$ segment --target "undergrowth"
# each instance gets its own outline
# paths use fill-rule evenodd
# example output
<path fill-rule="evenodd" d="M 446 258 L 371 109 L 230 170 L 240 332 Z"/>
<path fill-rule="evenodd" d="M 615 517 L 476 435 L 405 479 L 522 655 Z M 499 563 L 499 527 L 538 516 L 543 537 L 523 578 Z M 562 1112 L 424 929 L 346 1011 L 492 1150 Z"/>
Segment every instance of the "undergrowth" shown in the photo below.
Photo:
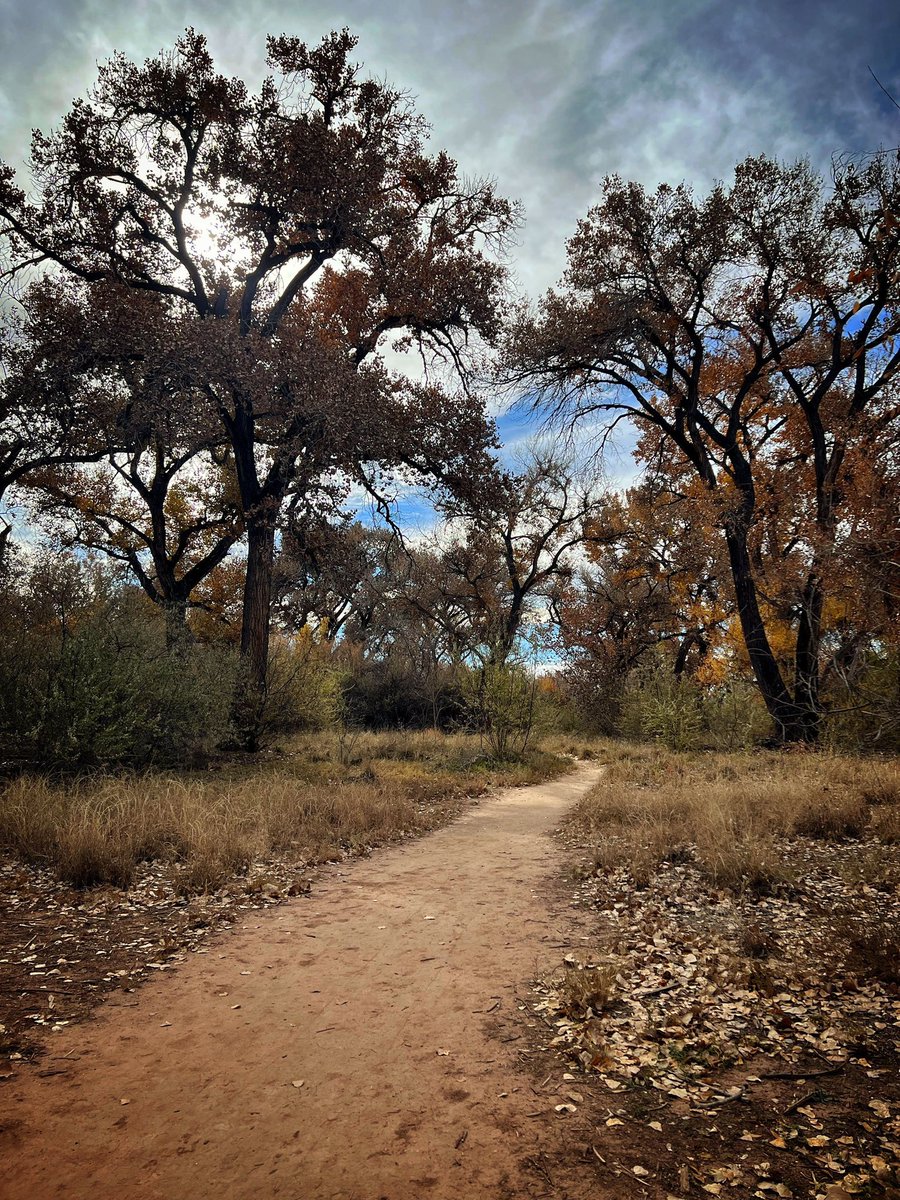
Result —
<path fill-rule="evenodd" d="M 737 754 L 670 753 L 654 746 L 626 745 L 613 747 L 602 780 L 576 807 L 571 826 L 591 842 L 596 869 L 629 863 L 637 886 L 645 886 L 657 864 L 680 857 L 694 861 L 711 882 L 733 890 L 749 890 L 764 894 L 792 883 L 792 872 L 785 853 L 785 840 L 798 837 L 827 842 L 866 839 L 894 843 L 900 830 L 900 763 L 896 760 L 873 760 L 823 753 L 779 753 L 761 751 Z"/>

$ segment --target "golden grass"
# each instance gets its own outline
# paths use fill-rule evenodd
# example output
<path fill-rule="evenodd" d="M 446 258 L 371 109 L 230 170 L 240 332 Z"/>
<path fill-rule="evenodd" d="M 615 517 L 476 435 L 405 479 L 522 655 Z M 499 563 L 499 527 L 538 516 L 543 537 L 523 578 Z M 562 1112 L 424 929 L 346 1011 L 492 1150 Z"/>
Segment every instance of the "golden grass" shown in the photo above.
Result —
<path fill-rule="evenodd" d="M 592 1015 L 598 1015 L 606 1010 L 615 992 L 616 984 L 616 966 L 609 964 L 598 966 L 584 966 L 566 970 L 559 986 L 559 1011 L 571 1020 L 586 1020 Z"/>
<path fill-rule="evenodd" d="M 829 840 L 868 838 L 894 843 L 900 835 L 900 760 L 865 759 L 826 753 L 671 753 L 655 746 L 624 746 L 596 755 L 609 761 L 601 782 L 578 804 L 571 823 L 593 846 L 596 869 L 609 870 L 627 860 L 636 886 L 645 886 L 659 862 L 690 856 L 714 883 L 736 890 L 771 891 L 791 883 L 792 875 L 784 840 L 796 837 Z"/>
<path fill-rule="evenodd" d="M 493 785 L 518 785 L 563 772 L 566 761 L 537 751 L 522 763 L 496 764 L 482 758 L 477 739 L 431 733 L 390 734 L 340 738 L 336 733 L 297 738 L 279 754 L 262 759 L 237 761 L 214 772 L 99 776 L 53 781 L 32 774 L 13 779 L 0 792 L 0 844 L 27 860 L 53 867 L 64 880 L 81 887 L 104 883 L 127 888 L 140 861 L 170 863 L 184 892 L 214 890 L 252 863 L 280 853 L 307 865 L 322 862 L 434 827 L 452 816 L 464 795 L 477 795 Z"/>

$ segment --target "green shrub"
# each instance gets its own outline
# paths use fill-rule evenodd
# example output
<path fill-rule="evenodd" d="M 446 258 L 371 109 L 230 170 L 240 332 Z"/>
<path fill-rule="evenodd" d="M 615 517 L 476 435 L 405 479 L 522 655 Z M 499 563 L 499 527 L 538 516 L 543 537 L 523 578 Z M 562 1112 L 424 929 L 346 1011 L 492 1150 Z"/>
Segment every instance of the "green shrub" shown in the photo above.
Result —
<path fill-rule="evenodd" d="M 270 649 L 267 677 L 267 694 L 263 717 L 263 734 L 322 730 L 333 727 L 340 719 L 345 673 L 330 645 L 317 637 L 309 627 L 305 627 L 294 639 L 273 638 Z"/>
<path fill-rule="evenodd" d="M 684 676 L 676 678 L 664 665 L 641 674 L 631 681 L 623 706 L 623 722 L 625 735 L 660 741 L 671 751 L 681 751 L 694 748 L 699 744 L 704 725 L 703 698 L 700 688 Z"/>
<path fill-rule="evenodd" d="M 519 663 L 501 662 L 488 663 L 479 669 L 466 672 L 463 677 L 463 689 L 473 727 L 487 740 L 492 757 L 500 762 L 513 760 L 522 756 L 527 748 L 534 727 L 536 686 L 534 678 Z"/>
<path fill-rule="evenodd" d="M 213 647 L 189 646 L 176 654 L 167 651 L 163 616 L 139 591 L 117 587 L 113 579 L 77 563 L 63 578 L 35 578 L 36 569 L 8 598 L 0 649 L 0 744 L 6 757 L 61 768 L 176 761 L 208 753 L 226 734 L 236 663 L 233 651 Z"/>

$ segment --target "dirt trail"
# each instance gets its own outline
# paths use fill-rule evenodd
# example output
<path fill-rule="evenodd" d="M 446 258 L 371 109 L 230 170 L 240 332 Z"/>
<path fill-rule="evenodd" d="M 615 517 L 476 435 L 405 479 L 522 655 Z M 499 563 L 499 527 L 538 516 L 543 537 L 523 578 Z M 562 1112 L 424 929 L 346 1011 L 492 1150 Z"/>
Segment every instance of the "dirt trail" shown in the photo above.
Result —
<path fill-rule="evenodd" d="M 554 869 L 554 845 L 545 834 L 599 775 L 599 767 L 582 767 L 559 781 L 497 794 L 436 834 L 329 872 L 307 897 L 271 910 L 134 995 L 113 999 L 93 1022 L 58 1033 L 47 1066 L 66 1068 L 66 1074 L 41 1079 L 34 1073 L 0 1091 L 5 1132 L 0 1139 L 0 1194 L 7 1200 L 269 1200 L 436 1200 L 547 1194 L 545 1183 L 520 1165 L 523 1157 L 558 1138 L 562 1121 L 527 1116 L 551 1105 L 535 1096 L 517 1067 L 513 1045 L 487 1035 L 485 1013 L 514 1011 L 514 995 L 539 964 L 559 958 L 545 884 Z"/>

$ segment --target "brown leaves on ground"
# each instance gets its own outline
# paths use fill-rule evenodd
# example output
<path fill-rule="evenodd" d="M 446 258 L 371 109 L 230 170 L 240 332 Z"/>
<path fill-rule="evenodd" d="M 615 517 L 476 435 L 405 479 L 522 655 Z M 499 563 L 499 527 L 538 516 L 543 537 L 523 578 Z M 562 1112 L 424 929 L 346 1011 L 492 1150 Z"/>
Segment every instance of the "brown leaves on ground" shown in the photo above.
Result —
<path fill-rule="evenodd" d="M 617 1194 L 655 1197 L 703 1195 L 782 1197 L 900 1196 L 900 958 L 900 855 L 871 829 L 889 824 L 884 813 L 898 801 L 894 790 L 876 807 L 877 823 L 862 817 L 852 834 L 825 809 L 846 811 L 857 799 L 850 788 L 834 787 L 849 765 L 821 755 L 803 761 L 804 823 L 820 832 L 798 837 L 789 819 L 793 761 L 768 758 L 767 853 L 779 866 L 765 887 L 754 873 L 730 871 L 726 887 L 702 851 L 703 815 L 712 809 L 737 842 L 748 834 L 742 815 L 748 785 L 759 787 L 759 761 L 742 772 L 735 756 L 717 767 L 732 779 L 714 786 L 715 756 L 660 756 L 652 768 L 642 763 L 611 772 L 569 825 L 570 838 L 593 855 L 577 886 L 577 901 L 592 915 L 583 947 L 570 953 L 555 974 L 537 984 L 529 1008 L 552 1032 L 543 1049 L 552 1084 L 558 1099 L 574 1084 L 588 1097 L 566 1121 L 602 1180 L 617 1179 Z M 595 1006 L 573 1004 L 572 996 L 591 993 L 598 970 L 612 981 Z M 858 788 L 864 791 L 868 774 L 896 777 L 896 764 L 857 764 Z M 661 780 L 651 793 L 647 774 Z"/>
<path fill-rule="evenodd" d="M 0 925 L 0 1079 L 12 1076 L 19 1061 L 36 1057 L 51 1034 L 84 1017 L 111 992 L 123 992 L 119 1004 L 129 1003 L 127 995 L 149 976 L 175 967 L 189 952 L 206 953 L 205 939 L 258 907 L 268 906 L 309 888 L 296 863 L 284 861 L 253 864 L 244 877 L 234 879 L 214 893 L 184 897 L 171 870 L 161 864 L 144 864 L 127 892 L 113 886 L 81 890 L 59 881 L 52 872 L 8 857 L 0 861 L 0 900 L 5 918 Z"/>

